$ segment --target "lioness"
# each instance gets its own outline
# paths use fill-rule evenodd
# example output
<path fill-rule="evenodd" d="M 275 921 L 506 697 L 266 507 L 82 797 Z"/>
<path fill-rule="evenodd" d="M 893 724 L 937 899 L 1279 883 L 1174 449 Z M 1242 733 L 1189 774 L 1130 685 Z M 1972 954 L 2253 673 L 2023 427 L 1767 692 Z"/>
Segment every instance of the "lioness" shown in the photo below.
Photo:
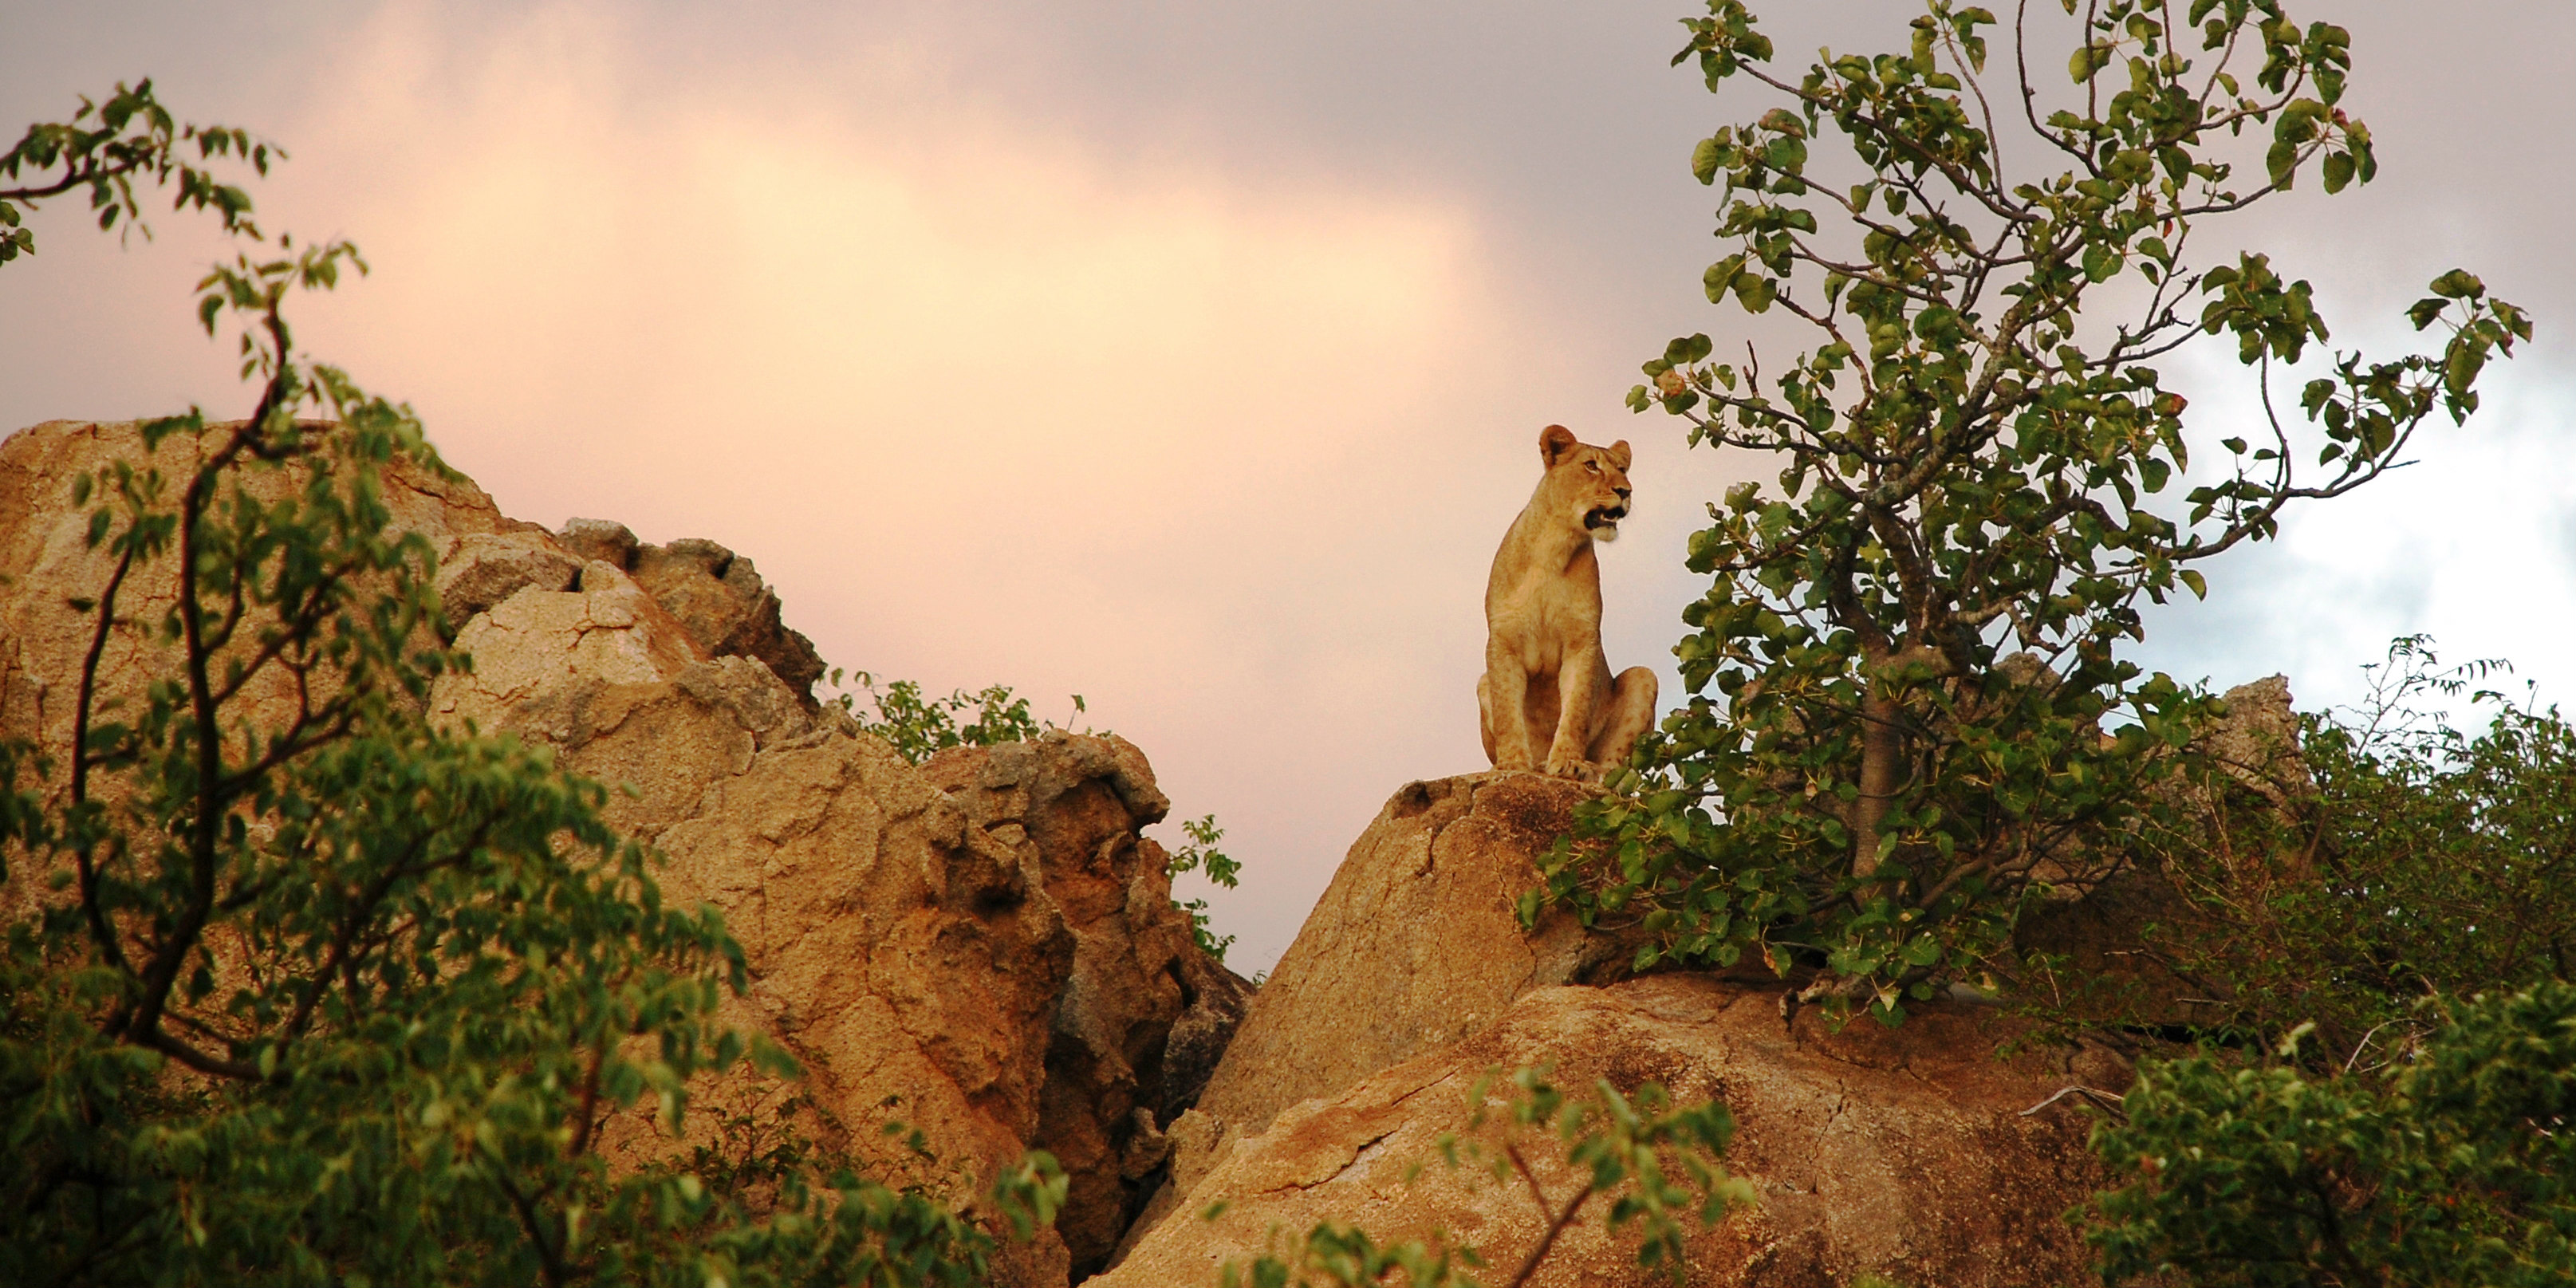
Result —
<path fill-rule="evenodd" d="M 1485 673 L 1478 685 L 1481 735 L 1490 762 L 1504 771 L 1542 768 L 1550 775 L 1596 779 L 1606 766 L 1624 762 L 1653 718 L 1659 687 L 1652 671 L 1634 666 L 1612 678 L 1599 638 L 1602 604 L 1595 541 L 1612 541 L 1629 508 L 1629 445 L 1622 440 L 1605 449 L 1580 443 L 1563 425 L 1549 425 L 1538 438 L 1545 470 L 1533 497 L 1508 530 L 1492 564 L 1484 605 L 1489 629 Z"/>

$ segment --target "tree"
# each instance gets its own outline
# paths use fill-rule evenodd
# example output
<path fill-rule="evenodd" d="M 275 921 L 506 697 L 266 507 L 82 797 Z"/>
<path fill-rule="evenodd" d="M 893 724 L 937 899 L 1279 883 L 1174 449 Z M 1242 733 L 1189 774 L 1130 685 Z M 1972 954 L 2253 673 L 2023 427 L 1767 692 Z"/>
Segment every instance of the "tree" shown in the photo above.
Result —
<path fill-rule="evenodd" d="M 1686 418 L 1691 443 L 1779 457 L 1777 492 L 1742 483 L 1690 543 L 1689 567 L 1713 578 L 1676 650 L 1691 694 L 1588 820 L 1585 844 L 1558 855 L 1545 890 L 1591 916 L 1641 914 L 1663 937 L 1644 954 L 1725 963 L 1751 949 L 1784 969 L 1802 952 L 1891 1021 L 1941 973 L 1971 976 L 2006 939 L 2019 901 L 2043 886 L 2098 876 L 2214 701 L 2118 655 L 2142 630 L 2139 602 L 2207 589 L 2199 564 L 2275 533 L 2286 507 L 2346 495 L 2399 464 L 2425 421 L 2469 416 L 2483 365 L 2531 334 L 2528 319 L 2465 272 L 2446 272 L 2407 316 L 2448 333 L 2440 348 L 2384 361 L 2307 351 L 2330 336 L 2311 289 L 2247 246 L 2200 253 L 2226 218 L 2314 176 L 2329 194 L 2376 175 L 2368 129 L 2341 110 L 2349 43 L 2340 27 L 2295 24 L 2275 0 L 2063 0 L 2068 26 L 2024 3 L 2013 12 L 2006 69 L 1988 77 L 1990 10 L 1929 0 L 1903 53 L 1822 56 L 1796 80 L 1771 70 L 1772 47 L 1740 0 L 1712 0 L 1676 61 L 1696 60 L 1712 92 L 1745 81 L 1776 105 L 1699 143 L 1692 170 L 1727 194 L 1717 232 L 1733 249 L 1706 273 L 1708 297 L 1790 317 L 1814 342 L 1786 362 L 1717 363 L 1705 334 L 1673 340 L 1629 399 Z M 2187 406 L 2152 364 L 2207 337 L 2233 339 L 2264 439 L 2252 444 Z M 1830 134 L 1840 146 L 1820 165 L 1809 149 Z"/>
<path fill-rule="evenodd" d="M 433 724 L 424 702 L 435 677 L 472 660 L 447 644 L 427 540 L 393 528 L 381 487 L 389 469 L 446 472 L 414 416 L 295 349 L 284 301 L 365 265 L 348 244 L 265 243 L 240 192 L 173 158 L 181 141 L 264 168 L 268 152 L 237 131 L 176 127 L 144 83 L 62 125 L 37 125 L 0 166 L 60 171 L 0 195 L 0 216 L 85 184 L 105 226 L 135 207 L 134 180 L 176 183 L 181 205 L 213 206 L 247 248 L 203 279 L 197 317 L 210 333 L 233 317 L 258 402 L 247 420 L 212 425 L 198 410 L 142 425 L 143 453 L 75 480 L 90 545 L 113 560 L 99 591 L 65 605 L 91 625 L 67 746 L 0 745 L 0 877 L 29 914 L 0 926 L 0 1132 L 0 1278 L 12 1283 L 341 1282 L 978 1283 L 993 1240 L 935 1197 L 874 1184 L 824 1158 L 719 1189 L 675 1157 L 610 1164 L 600 1151 L 605 1116 L 642 1102 L 676 1134 L 693 1075 L 794 1076 L 785 1053 L 714 1022 L 722 989 L 745 987 L 742 953 L 713 911 L 664 906 L 647 852 L 601 822 L 604 792 L 518 740 Z M 171 661 L 142 694 L 104 691 L 100 658 L 119 632 L 141 632 Z M 1022 1226 L 1049 1218 L 1063 1183 L 1039 1155 L 1000 1181 L 999 1210 Z M 166 476 L 155 453 L 173 439 L 194 446 Z"/>
<path fill-rule="evenodd" d="M 34 124 L 9 151 L 0 154 L 0 190 L 0 264 L 35 251 L 34 231 L 24 226 L 24 214 L 50 198 L 85 189 L 101 230 L 114 228 L 122 218 L 127 228 L 151 236 L 135 194 L 135 181 L 174 189 L 173 209 L 214 209 L 226 231 L 257 237 L 249 195 L 240 187 L 221 182 L 206 163 L 228 158 L 243 161 L 263 176 L 272 157 L 284 159 L 284 152 L 236 127 L 181 125 L 155 97 L 149 78 L 130 88 L 121 83 L 103 106 L 84 97 L 70 122 Z"/>

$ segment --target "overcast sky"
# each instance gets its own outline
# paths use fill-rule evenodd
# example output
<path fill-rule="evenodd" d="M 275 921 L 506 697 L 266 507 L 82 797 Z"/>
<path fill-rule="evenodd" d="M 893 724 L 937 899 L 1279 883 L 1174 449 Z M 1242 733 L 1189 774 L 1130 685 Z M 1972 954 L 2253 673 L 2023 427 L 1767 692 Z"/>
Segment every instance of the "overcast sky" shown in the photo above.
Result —
<path fill-rule="evenodd" d="M 1485 565 L 1536 476 L 1535 432 L 1551 421 L 1635 445 L 1639 513 L 1605 558 L 1611 662 L 1662 670 L 1694 586 L 1679 557 L 1701 503 L 1766 466 L 1684 449 L 1677 421 L 1623 410 L 1639 362 L 1691 330 L 1737 345 L 1748 323 L 1701 297 L 1713 198 L 1687 175 L 1690 144 L 1753 101 L 1710 98 L 1694 72 L 1667 69 L 1684 0 L 1505 3 L 141 3 L 0 4 L 0 124 L 65 118 L 79 96 L 148 74 L 182 117 L 248 126 L 294 154 L 255 194 L 268 227 L 357 241 L 374 275 L 302 310 L 301 341 L 372 388 L 414 402 L 444 453 L 520 518 L 614 517 L 652 541 L 705 535 L 752 557 L 829 661 L 945 688 L 1007 682 L 1062 720 L 1071 694 L 1150 754 L 1179 814 L 1217 814 L 1245 877 L 1214 906 L 1244 971 L 1268 967 L 1383 798 L 1408 780 L 1483 769 L 1473 714 Z M 2411 339 L 2395 316 L 2441 270 L 2462 265 L 2537 315 L 2540 339 L 2492 380 L 2486 412 L 2423 440 L 2419 463 L 2359 496 L 2289 521 L 2279 542 L 2210 567 L 2211 602 L 2157 613 L 2141 661 L 2222 686 L 2283 670 L 2304 706 L 2348 701 L 2390 636 L 2432 631 L 2449 657 L 2506 656 L 2553 701 L 2576 679 L 2576 475 L 2565 137 L 2576 120 L 2576 5 L 2296 3 L 2353 29 L 2357 71 L 2346 105 L 2374 128 L 2381 179 L 2341 198 L 2300 191 L 2240 231 L 2318 287 L 2339 342 L 2384 352 Z M 122 251 L 61 204 L 38 216 L 39 255 L 0 270 L 0 431 L 43 420 L 247 410 L 227 354 L 187 320 L 188 287 L 218 246 L 177 218 Z M 1906 0 L 1769 0 L 1781 52 L 1901 47 Z M 2224 353 L 2178 374 L 2224 389 Z"/>

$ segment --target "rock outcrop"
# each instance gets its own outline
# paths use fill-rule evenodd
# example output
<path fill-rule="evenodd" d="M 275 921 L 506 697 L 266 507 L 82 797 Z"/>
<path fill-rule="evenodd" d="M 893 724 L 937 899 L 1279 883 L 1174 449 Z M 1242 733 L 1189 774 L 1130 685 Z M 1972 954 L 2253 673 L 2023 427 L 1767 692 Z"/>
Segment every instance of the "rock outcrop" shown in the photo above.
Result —
<path fill-rule="evenodd" d="M 714 542 L 690 537 L 661 546 L 640 543 L 624 526 L 600 520 L 573 519 L 559 536 L 584 559 L 606 562 L 631 576 L 676 619 L 700 650 L 710 656 L 740 655 L 760 661 L 802 700 L 812 703 L 811 688 L 826 668 L 808 638 L 783 624 L 781 600 L 759 575 L 751 561 Z"/>
<path fill-rule="evenodd" d="M 1444 1232 L 1508 1274 L 1534 1246 L 1545 1219 L 1521 1184 L 1442 1166 L 1438 1138 L 1465 1125 L 1468 1090 L 1486 1070 L 1544 1064 L 1569 1091 L 1603 1078 L 1624 1089 L 1657 1081 L 1681 1100 L 1722 1099 L 1739 1125 L 1724 1165 L 1753 1189 L 1756 1201 L 1690 1241 L 1688 1285 L 1835 1288 L 1873 1271 L 1907 1284 L 1981 1288 L 2080 1282 L 2092 1273 L 2078 1234 L 2058 1217 L 2103 1182 L 2084 1143 L 2090 1120 L 2073 1095 L 2028 1113 L 2068 1084 L 2118 1082 L 2126 1066 L 2099 1049 L 2037 1051 L 2003 1062 L 1993 1053 L 2020 1028 L 1990 1009 L 1934 1003 L 1893 1031 L 1865 1019 L 1835 1030 L 1811 1007 L 1784 1025 L 1777 990 L 1676 973 L 1597 987 L 1549 987 L 1524 995 L 1483 1032 L 1374 1074 L 1333 1095 L 1290 1106 L 1263 1133 L 1232 1144 L 1174 1214 L 1154 1226 L 1095 1288 L 1147 1288 L 1212 1282 L 1224 1262 L 1250 1262 L 1281 1232 L 1299 1234 L 1327 1218 L 1359 1225 L 1382 1243 Z M 1533 1285 L 1662 1285 L 1663 1273 L 1638 1268 L 1632 1239 L 1609 1237 L 1596 1211 L 1561 1237 Z M 1552 1200 L 1573 1192 L 1560 1141 L 1536 1140 L 1527 1154 Z"/>
<path fill-rule="evenodd" d="M 727 1023 L 771 1036 L 807 1069 L 805 1081 L 744 1104 L 710 1083 L 689 1116 L 693 1144 L 733 1122 L 790 1117 L 795 1127 L 890 1174 L 971 1201 L 996 1171 L 1033 1146 L 1058 1152 L 1074 1179 L 1059 1235 L 1005 1251 L 999 1282 L 1017 1288 L 1061 1288 L 1073 1268 L 1103 1262 L 1163 1164 L 1163 1126 L 1195 1095 L 1249 988 L 1194 946 L 1186 915 L 1171 906 L 1164 854 L 1138 831 L 1169 810 L 1142 752 L 1118 739 L 1052 734 L 1036 742 L 954 754 L 919 768 L 809 694 L 820 664 L 747 560 L 704 540 L 647 546 L 617 524 L 575 519 L 560 535 L 504 517 L 473 484 L 398 471 L 385 480 L 398 523 L 424 533 L 442 559 L 438 585 L 473 671 L 442 676 L 428 697 L 431 716 L 544 743 L 571 769 L 610 784 L 609 821 L 664 853 L 663 898 L 718 908 L 744 949 L 751 988 L 724 1004 Z M 134 428 L 51 422 L 0 442 L 0 733 L 62 743 L 88 626 L 65 598 L 96 593 L 109 568 L 68 499 L 73 475 L 142 452 Z M 163 569 L 128 592 L 139 627 L 119 629 L 100 677 L 107 693 L 132 693 L 170 662 L 147 628 L 174 591 Z M 632 1159 L 673 1147 L 633 1114 L 603 1132 L 611 1156 Z M 926 1154 L 885 1139 L 876 1128 L 891 1117 L 920 1130 Z M 161 447 L 165 472 L 189 468 L 194 444 L 175 438 Z"/>
<path fill-rule="evenodd" d="M 1017 856 L 1022 869 L 1045 874 L 1045 891 L 1071 940 L 1071 966 L 1052 1017 L 1033 1144 L 1054 1154 L 1069 1176 L 1069 1195 L 1056 1223 L 1077 1276 L 1101 1269 L 1164 1171 L 1163 1125 L 1170 1120 L 1176 1088 L 1166 1086 L 1167 1055 L 1177 1026 L 1225 1005 L 1233 990 L 1206 977 L 1227 974 L 1196 947 L 1188 917 L 1172 904 L 1167 853 L 1136 830 L 1169 812 L 1140 753 L 1121 739 L 1049 738 L 1037 743 L 951 749 L 925 762 L 921 773 L 964 805 L 968 830 Z"/>
<path fill-rule="evenodd" d="M 174 434 L 147 456 L 135 425 L 53 421 L 19 431 L 0 441 L 0 735 L 34 736 L 48 746 L 61 747 L 70 738 L 73 698 L 94 622 L 65 601 L 99 595 L 116 566 L 113 552 L 86 540 L 86 513 L 69 500 L 75 479 L 121 458 L 181 479 L 197 466 L 197 442 Z M 541 526 L 506 518 L 471 481 L 403 469 L 384 478 L 383 498 L 396 526 L 425 534 L 442 564 L 438 585 L 468 602 L 496 603 L 526 584 L 550 582 L 555 590 L 570 582 L 571 559 Z M 174 652 L 155 632 L 176 594 L 175 572 L 167 558 L 132 575 L 118 599 L 118 621 L 102 653 L 98 679 L 103 693 L 139 693 L 150 678 L 172 673 Z M 252 471 L 244 475 L 262 500 L 279 500 L 296 485 L 283 471 Z M 247 695 L 262 716 L 286 699 L 282 675 L 271 690 Z"/>
<path fill-rule="evenodd" d="M 1538 988 L 1614 977 L 1634 955 L 1637 940 L 1587 931 L 1566 914 L 1551 911 L 1535 931 L 1523 934 L 1515 901 L 1538 880 L 1534 862 L 1565 832 L 1588 789 L 1566 780 L 1525 773 L 1487 773 L 1410 784 L 1395 793 L 1353 847 L 1291 947 L 1262 987 L 1192 1114 L 1176 1129 L 1173 1199 L 1186 1192 L 1230 1143 L 1264 1130 L 1276 1112 L 1301 1100 L 1336 1093 L 1371 1074 L 1491 1026 L 1517 998 Z"/>
<path fill-rule="evenodd" d="M 1874 1271 L 1904 1282 L 1969 1286 L 2072 1281 L 2088 1273 L 2085 1249 L 2060 1216 L 2101 1182 L 2084 1142 L 2091 1121 L 2076 1097 L 2024 1114 L 2071 1084 L 2117 1092 L 2129 1077 L 2123 1058 L 2102 1046 L 2036 1048 L 2007 1062 L 1996 1053 L 2027 1030 L 1991 1008 L 1936 1002 L 1893 1031 L 1863 1018 L 1837 1030 L 1814 1008 L 1784 1007 L 1785 984 L 1682 973 L 1622 979 L 1638 944 L 1632 935 L 1591 932 L 1554 912 L 1523 933 L 1513 906 L 1589 788 L 1536 775 L 1491 773 L 1409 785 L 1397 793 L 1357 843 L 1249 1012 L 1196 1108 L 1172 1123 L 1172 1180 L 1133 1229 L 1102 1286 L 1207 1283 L 1224 1263 L 1259 1256 L 1277 1232 L 1300 1233 L 1326 1218 L 1358 1224 L 1382 1242 L 1445 1233 L 1480 1248 L 1489 1266 L 1514 1267 L 1535 1243 L 1543 1219 L 1523 1189 L 1443 1170 L 1436 1142 L 1466 1119 L 1465 1091 L 1487 1070 L 1547 1064 L 1561 1087 L 1658 1082 L 1681 1099 L 1722 1099 L 1742 1128 L 1726 1163 L 1759 1198 L 1692 1243 L 1690 1284 L 1829 1285 Z M 1594 1223 L 1561 1239 L 1536 1284 L 1645 1285 L 1664 1281 Z M 1543 1177 L 1558 1195 L 1569 1185 L 1558 1144 Z"/>

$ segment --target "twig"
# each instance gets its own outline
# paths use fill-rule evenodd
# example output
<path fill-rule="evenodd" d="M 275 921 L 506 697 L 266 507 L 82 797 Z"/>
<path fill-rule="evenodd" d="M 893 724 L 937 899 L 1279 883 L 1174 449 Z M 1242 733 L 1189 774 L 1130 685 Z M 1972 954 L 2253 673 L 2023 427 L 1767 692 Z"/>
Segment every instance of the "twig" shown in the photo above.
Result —
<path fill-rule="evenodd" d="M 2393 1019 L 2383 1022 L 2367 1031 L 2348 1059 L 2344 1067 L 2344 1073 L 2350 1073 L 2357 1062 L 2360 1055 L 2368 1046 L 2372 1038 L 2381 1030 L 2399 1021 Z"/>
<path fill-rule="evenodd" d="M 2099 1107 L 2115 1113 L 2122 1113 L 2123 1096 L 2071 1083 L 2040 1102 L 2021 1112 L 2018 1116 L 2031 1116 L 2062 1098 L 2071 1094 L 2079 1095 Z"/>
<path fill-rule="evenodd" d="M 1562 1231 L 1570 1225 L 1594 1190 L 1588 1183 L 1577 1189 L 1561 1210 L 1551 1218 L 1538 1243 L 1530 1252 L 1505 1288 L 1524 1288 L 1548 1254 Z M 1515 1145 L 1506 1144 L 1505 1152 L 1526 1182 L 1543 1216 L 1548 1212 L 1545 1197 L 1534 1174 Z"/>

